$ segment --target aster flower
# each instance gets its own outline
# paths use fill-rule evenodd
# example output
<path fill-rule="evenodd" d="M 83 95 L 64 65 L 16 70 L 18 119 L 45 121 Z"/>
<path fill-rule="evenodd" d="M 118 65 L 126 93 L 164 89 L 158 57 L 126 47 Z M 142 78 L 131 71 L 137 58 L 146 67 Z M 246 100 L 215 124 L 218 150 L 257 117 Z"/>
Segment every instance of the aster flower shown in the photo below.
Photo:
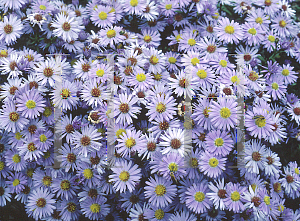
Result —
<path fill-rule="evenodd" d="M 60 211 L 59 214 L 60 218 L 64 220 L 69 221 L 78 219 L 78 218 L 81 214 L 79 203 L 77 198 L 71 198 L 73 199 L 65 200 L 61 201 L 57 207 L 57 212 Z M 54 213 L 52 216 L 52 218 L 54 214 L 55 214 L 55 211 Z"/>
<path fill-rule="evenodd" d="M 148 182 L 147 180 L 146 182 L 146 186 L 144 187 L 145 191 L 145 196 L 153 206 L 161 207 L 165 207 L 169 203 L 171 203 L 176 194 L 177 190 L 176 186 L 172 185 L 172 181 L 169 181 L 162 177 L 158 177 L 157 175 L 154 175 L 154 178 L 150 177 Z"/>
<path fill-rule="evenodd" d="M 263 39 L 263 35 L 264 31 L 260 28 L 259 24 L 251 23 L 245 23 L 243 26 L 244 36 L 244 40 L 246 43 L 246 44 L 250 45 L 250 46 L 259 44 Z"/>
<path fill-rule="evenodd" d="M 211 122 L 215 128 L 222 129 L 228 129 L 233 128 L 238 124 L 240 117 L 240 106 L 238 106 L 237 102 L 232 99 L 226 99 L 218 98 L 218 103 L 214 101 L 212 101 L 211 112 L 209 115 L 210 119 L 211 117 Z"/>
<path fill-rule="evenodd" d="M 300 125 L 300 103 L 299 101 L 297 102 L 293 105 L 292 105 L 288 103 L 288 106 L 287 111 L 293 120 L 295 120 L 298 125 Z M 287 131 L 289 131 L 288 128 Z"/>
<path fill-rule="evenodd" d="M 10 55 L 9 58 L 3 58 L 2 63 L 0 67 L 0 68 L 2 71 L 2 75 L 8 74 L 8 78 L 16 78 L 21 74 L 22 76 L 22 71 L 19 69 L 18 64 L 22 61 L 22 57 L 15 53 Z"/>
<path fill-rule="evenodd" d="M 176 104 L 174 98 L 168 94 L 164 94 L 166 95 L 158 95 L 152 99 L 149 103 L 147 107 L 149 110 L 146 116 L 150 116 L 149 119 L 151 121 L 155 119 L 159 116 L 162 116 L 163 119 L 168 120 L 172 119 L 173 118 L 172 115 L 173 115 L 177 112 L 174 111 L 176 110 L 175 106 Z"/>
<path fill-rule="evenodd" d="M 148 210 L 150 205 L 147 203 L 143 203 L 143 206 L 141 206 L 138 204 L 137 204 L 135 209 L 133 208 L 131 208 L 129 215 L 129 216 L 132 220 L 133 221 L 139 221 L 139 219 L 144 219 L 145 217 L 144 213 Z"/>
<path fill-rule="evenodd" d="M 162 52 L 161 50 L 157 50 L 153 47 L 149 48 L 151 49 L 145 50 L 144 55 L 147 60 L 149 63 L 149 67 L 148 71 L 153 73 L 162 72 L 165 65 L 165 62 L 166 58 Z"/>
<path fill-rule="evenodd" d="M 102 105 L 104 99 L 107 99 L 107 95 L 108 95 L 105 89 L 105 86 L 101 83 L 97 83 L 96 79 L 94 78 L 95 79 L 90 79 L 82 86 L 84 87 L 81 92 L 82 94 L 82 98 L 88 103 L 86 104 L 93 106 L 91 107 L 96 107 Z"/>
<path fill-rule="evenodd" d="M 218 37 L 220 41 L 224 41 L 226 43 L 238 43 L 240 39 L 241 41 L 243 38 L 242 30 L 238 23 L 234 22 L 233 20 L 231 21 L 226 17 L 227 18 L 222 18 L 219 20 L 219 24 L 215 29 L 217 33 L 217 37 Z"/>
<path fill-rule="evenodd" d="M 266 91 L 267 89 L 267 94 L 270 94 L 274 101 L 277 100 L 281 99 L 285 94 L 286 92 L 286 86 L 282 80 L 282 78 L 277 75 L 278 76 L 274 76 L 271 80 L 267 80 Z"/>
<path fill-rule="evenodd" d="M 139 114 L 139 113 L 141 109 L 140 107 L 136 107 L 135 105 L 138 99 L 131 94 L 130 95 L 124 94 L 120 94 L 118 99 L 114 99 L 114 102 L 115 106 L 114 115 L 116 119 L 116 123 L 120 122 L 121 123 L 123 124 L 128 123 L 128 124 L 132 123 L 132 118 L 137 118 L 137 116 L 135 115 Z"/>
<path fill-rule="evenodd" d="M 104 197 L 102 196 L 98 196 L 95 198 L 90 198 L 83 202 L 81 204 L 82 209 L 81 209 L 83 214 L 88 218 L 92 220 L 97 220 L 105 216 L 109 213 L 109 209 L 107 204 L 104 203 L 108 200 Z"/>
<path fill-rule="evenodd" d="M 200 49 L 199 46 L 199 41 L 197 35 L 197 33 L 189 32 L 183 32 L 182 36 L 181 34 L 181 39 L 179 43 L 178 49 L 185 52 L 193 50 L 194 51 L 198 51 Z"/>
<path fill-rule="evenodd" d="M 57 15 L 56 16 L 56 20 L 51 24 L 54 28 L 53 33 L 58 37 L 62 37 L 64 41 L 67 41 L 76 40 L 78 37 L 79 32 L 83 29 L 83 27 L 75 18 L 75 17 L 66 16 L 62 13 L 61 13 Z"/>
<path fill-rule="evenodd" d="M 161 41 L 160 35 L 158 31 L 152 31 L 148 29 L 145 30 L 145 29 L 140 32 L 143 33 L 138 35 L 139 39 L 139 43 L 141 46 L 145 46 L 150 48 L 151 47 L 158 47 L 160 44 L 160 39 Z"/>
<path fill-rule="evenodd" d="M 271 27 L 279 36 L 283 38 L 288 36 L 292 34 L 294 26 L 292 24 L 292 20 L 284 15 L 278 15 L 273 18 L 273 25 L 272 23 Z"/>
<path fill-rule="evenodd" d="M 115 187 L 116 191 L 120 191 L 121 193 L 128 189 L 131 193 L 134 189 L 134 185 L 140 180 L 141 176 L 140 171 L 141 173 L 141 169 L 135 164 L 132 165 L 132 161 L 129 162 L 129 163 L 125 160 L 124 160 L 120 162 L 116 162 L 115 167 L 111 169 L 113 172 L 113 174 L 109 176 L 112 182 L 116 182 L 114 184 L 114 189 Z"/>
<path fill-rule="evenodd" d="M 102 39 L 101 43 L 103 47 L 104 46 L 107 46 L 108 44 L 112 47 L 114 47 L 114 45 L 116 45 L 125 40 L 126 37 L 125 36 L 120 34 L 121 31 L 123 31 L 122 27 L 115 26 L 111 26 L 100 30 L 99 34 Z"/>
<path fill-rule="evenodd" d="M 245 125 L 251 136 L 258 137 L 259 139 L 268 137 L 274 128 L 272 119 L 265 109 L 261 108 L 253 108 L 253 111 L 248 111 L 246 112 L 245 121 Z"/>
<path fill-rule="evenodd" d="M 55 208 L 54 204 L 55 202 L 54 198 L 54 194 L 51 194 L 48 189 L 39 188 L 32 190 L 32 191 L 28 197 L 28 201 L 26 205 L 26 212 L 27 212 L 29 216 L 31 216 L 36 219 L 41 219 L 52 214 L 52 213 Z"/>
<path fill-rule="evenodd" d="M 219 157 L 207 152 L 204 152 L 200 159 L 199 166 L 200 171 L 202 172 L 209 177 L 216 178 L 220 176 L 225 169 L 225 166 L 226 158 L 223 158 Z"/>
<path fill-rule="evenodd" d="M 144 3 L 146 3 L 145 0 L 127 0 L 123 2 L 123 11 L 126 13 L 130 14 L 141 15 L 145 10 L 147 5 Z"/>
<path fill-rule="evenodd" d="M 201 182 L 195 185 L 195 183 L 186 190 L 187 197 L 186 198 L 186 204 L 188 208 L 197 214 L 199 214 L 207 211 L 213 205 L 207 196 L 207 194 L 209 190 L 207 184 L 207 182 L 203 181 Z"/>
<path fill-rule="evenodd" d="M 163 140 L 159 143 L 162 147 L 161 153 L 165 154 L 172 153 L 177 153 L 181 155 L 182 157 L 188 153 L 189 152 L 190 152 L 191 147 L 190 145 L 192 140 L 191 139 L 185 130 L 174 128 L 169 128 L 164 135 L 161 136 L 161 140 Z"/>
<path fill-rule="evenodd" d="M 137 190 L 132 191 L 134 192 L 126 192 L 121 194 L 122 199 L 120 200 L 123 202 L 122 207 L 123 208 L 125 209 L 127 213 L 132 209 L 136 209 L 138 205 L 141 206 L 142 206 L 142 202 L 144 201 L 144 193 L 140 192 L 143 190 L 141 189 Z"/>
<path fill-rule="evenodd" d="M 71 180 L 71 174 L 66 174 L 62 176 L 58 176 L 55 180 L 54 178 L 53 185 L 51 186 L 51 190 L 56 193 L 56 196 L 66 200 L 71 199 L 76 195 L 76 190 L 79 187 L 72 185 Z"/>
<path fill-rule="evenodd" d="M 116 151 L 123 156 L 130 156 L 131 152 L 139 151 L 139 150 L 144 148 L 145 144 L 145 140 L 144 136 L 141 131 L 136 131 L 131 129 L 127 129 L 124 131 L 126 132 L 121 134 L 119 139 L 117 139 L 118 143 L 116 146 Z"/>
<path fill-rule="evenodd" d="M 6 160 L 6 164 L 8 168 L 17 172 L 19 172 L 25 169 L 27 165 L 27 163 L 24 159 L 19 153 L 16 149 L 11 149 L 7 151 L 5 156 Z"/>
<path fill-rule="evenodd" d="M 20 19 L 18 19 L 18 17 L 12 14 L 10 14 L 9 17 L 7 16 L 4 17 L 4 21 L 2 22 L 0 22 L 0 40 L 2 40 L 4 39 L 6 44 L 9 45 L 14 44 L 18 37 L 19 39 L 22 33 L 23 26 Z M 11 0 L 9 1 L 13 2 Z"/>
<path fill-rule="evenodd" d="M 94 150 L 99 150 L 102 145 L 99 141 L 101 138 L 100 134 L 99 134 L 94 126 L 86 126 L 81 129 L 81 132 L 77 131 L 75 131 L 72 135 L 72 139 L 73 143 L 75 146 L 75 148 L 80 148 L 80 154 L 86 157 L 87 157 L 87 153 Z"/>
<path fill-rule="evenodd" d="M 12 131 L 10 132 L 16 133 L 14 132 L 19 132 L 24 129 L 24 128 L 29 122 L 29 120 L 22 116 L 20 112 L 16 110 L 14 103 L 10 102 L 4 105 L 2 111 L 1 109 L 2 114 L 0 116 L 1 123 L 1 127 L 5 129 L 8 132 Z"/>
<path fill-rule="evenodd" d="M 226 189 L 226 198 L 224 199 L 224 203 L 230 212 L 231 211 L 236 212 L 234 213 L 242 212 L 245 210 L 245 206 L 244 206 L 243 202 L 245 202 L 243 198 L 243 193 L 246 192 L 246 187 L 243 187 L 238 184 L 239 183 L 234 184 L 230 182 L 230 183 L 227 184 Z"/>
<path fill-rule="evenodd" d="M 194 84 L 194 82 L 196 79 L 190 73 L 186 73 L 186 72 L 182 70 L 177 74 L 175 74 L 175 78 L 171 77 L 168 78 L 170 87 L 172 89 L 174 89 L 174 92 L 178 97 L 184 95 L 183 97 L 186 98 L 186 97 L 193 98 L 191 97 L 195 94 L 194 90 L 196 89 L 196 84 Z"/>
<path fill-rule="evenodd" d="M 280 77 L 284 82 L 285 85 L 291 84 L 297 81 L 297 78 L 296 73 L 297 72 L 293 71 L 294 67 L 291 67 L 288 63 L 287 65 L 283 64 L 283 67 L 280 67 L 278 71 L 280 73 L 281 73 Z"/>
<path fill-rule="evenodd" d="M 224 131 L 216 130 L 218 131 L 210 131 L 205 137 L 205 144 L 208 148 L 207 147 L 208 152 L 209 152 L 215 155 L 225 156 L 228 154 L 229 154 L 233 147 L 233 141 L 231 137 Z"/>
<path fill-rule="evenodd" d="M 91 20 L 95 25 L 95 26 L 99 27 L 104 28 L 108 26 L 111 26 L 114 22 L 115 24 L 115 12 L 113 12 L 111 11 L 111 7 L 107 6 L 98 5 L 96 9 L 92 11 L 91 16 Z"/>
<path fill-rule="evenodd" d="M 44 111 L 45 103 L 42 96 L 40 95 L 38 90 L 33 89 L 31 90 L 25 92 L 27 93 L 23 94 L 19 94 L 16 98 L 17 105 L 17 110 L 20 111 L 23 116 L 30 119 L 33 119 L 40 115 L 40 113 Z"/>
<path fill-rule="evenodd" d="M 267 164 L 263 165 L 265 166 L 264 169 L 266 175 L 269 176 L 276 176 L 277 173 L 278 175 L 280 170 L 282 163 L 281 165 L 280 159 L 276 153 L 274 152 L 272 152 L 270 148 L 268 148 L 265 155 L 267 160 Z"/>
<path fill-rule="evenodd" d="M 161 160 L 158 171 L 161 174 L 166 178 L 170 180 L 172 180 L 172 178 L 176 180 L 180 179 L 184 176 L 186 175 L 186 171 L 183 169 L 184 165 L 184 160 L 179 154 L 175 153 L 171 153 L 171 154 L 164 156 Z"/>

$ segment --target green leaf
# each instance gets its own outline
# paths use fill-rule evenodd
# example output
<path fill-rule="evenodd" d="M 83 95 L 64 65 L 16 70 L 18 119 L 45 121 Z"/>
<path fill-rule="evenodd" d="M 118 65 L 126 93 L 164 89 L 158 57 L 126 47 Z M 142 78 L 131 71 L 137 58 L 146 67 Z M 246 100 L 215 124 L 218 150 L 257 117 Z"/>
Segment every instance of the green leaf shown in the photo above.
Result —
<path fill-rule="evenodd" d="M 262 56 L 258 56 L 258 59 L 262 60 L 260 61 L 266 62 L 266 61 Z"/>

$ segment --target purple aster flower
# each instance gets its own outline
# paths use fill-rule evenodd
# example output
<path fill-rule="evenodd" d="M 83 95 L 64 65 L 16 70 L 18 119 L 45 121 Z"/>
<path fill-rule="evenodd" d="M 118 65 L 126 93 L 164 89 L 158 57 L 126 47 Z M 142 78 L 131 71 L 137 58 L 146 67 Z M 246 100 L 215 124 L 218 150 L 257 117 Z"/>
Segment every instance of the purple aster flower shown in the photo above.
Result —
<path fill-rule="evenodd" d="M 15 106 L 13 102 L 8 102 L 3 105 L 3 109 L 1 109 L 1 113 L 2 112 L 0 116 L 1 126 L 4 129 L 8 132 L 10 132 L 10 131 L 14 133 L 22 131 L 25 126 L 29 123 L 29 120 L 24 117 L 23 116 L 19 111 L 17 111 Z"/>
<path fill-rule="evenodd" d="M 104 203 L 108 200 L 103 196 L 98 196 L 95 198 L 89 198 L 84 201 L 80 204 L 82 209 L 81 210 L 82 212 L 85 216 L 86 217 L 92 220 L 98 220 L 109 213 L 110 210 L 107 204 Z"/>
<path fill-rule="evenodd" d="M 214 127 L 220 129 L 225 129 L 230 130 L 230 128 L 235 128 L 239 121 L 241 112 L 240 109 L 241 108 L 234 99 L 226 99 L 218 98 L 218 102 L 212 101 L 211 110 L 209 117 L 211 118 L 211 122 Z"/>
<path fill-rule="evenodd" d="M 166 179 L 170 180 L 175 179 L 175 180 L 180 179 L 186 175 L 186 171 L 184 169 L 184 158 L 177 153 L 170 153 L 169 155 L 165 155 L 161 160 L 161 162 L 159 165 L 159 170 L 158 168 L 159 173 L 163 175 Z"/>
<path fill-rule="evenodd" d="M 238 44 L 240 42 L 238 41 L 243 39 L 243 35 L 242 30 L 239 24 L 233 20 L 231 22 L 226 16 L 224 19 L 224 17 L 219 20 L 219 24 L 218 26 L 214 28 L 220 41 L 224 41 L 226 43 L 234 43 Z"/>
<path fill-rule="evenodd" d="M 145 218 L 152 221 L 169 221 L 169 218 L 172 216 L 170 215 L 172 214 L 168 213 L 171 209 L 170 206 L 160 207 L 155 206 L 150 204 L 150 208 L 146 209 L 146 210 L 144 214 Z"/>
<path fill-rule="evenodd" d="M 10 192 L 13 193 L 19 193 L 24 189 L 26 184 L 27 184 L 27 178 L 20 172 L 13 174 L 12 172 L 9 177 L 7 177 L 8 180 L 6 182 L 8 186 L 9 188 L 10 186 Z"/>
<path fill-rule="evenodd" d="M 10 169 L 14 171 L 19 172 L 26 168 L 27 164 L 28 163 L 24 160 L 24 156 L 23 158 L 16 149 L 11 149 L 7 151 L 5 155 L 6 160 L 6 164 L 8 167 Z"/>
<path fill-rule="evenodd" d="M 132 163 L 132 161 L 129 162 L 125 160 L 124 160 L 120 162 L 116 162 L 115 167 L 111 169 L 113 172 L 113 174 L 109 176 L 110 180 L 115 182 L 114 185 L 114 189 L 115 187 L 116 191 L 125 192 L 128 188 L 129 192 L 133 191 L 136 184 L 136 183 L 140 181 L 141 177 L 141 170 L 137 165 Z"/>
<path fill-rule="evenodd" d="M 230 153 L 233 147 L 233 141 L 230 135 L 229 135 L 224 131 L 222 132 L 219 130 L 215 131 L 211 131 L 206 135 L 205 139 L 205 143 L 208 148 L 207 147 L 208 152 L 209 152 L 215 155 L 219 155 L 223 157 Z"/>
<path fill-rule="evenodd" d="M 77 220 L 81 214 L 80 207 L 78 200 L 76 197 L 73 198 L 65 200 L 62 200 L 58 207 L 57 206 L 58 211 L 61 211 L 60 214 L 62 220 L 70 221 L 75 220 Z"/>
<path fill-rule="evenodd" d="M 54 179 L 53 184 L 51 187 L 51 190 L 56 193 L 56 197 L 60 197 L 67 200 L 72 198 L 72 197 L 76 196 L 76 192 L 75 192 L 78 187 L 74 185 L 73 186 L 71 182 L 72 176 L 71 174 L 66 174 L 62 176 L 58 176 L 58 177 Z"/>
<path fill-rule="evenodd" d="M 226 190 L 224 182 L 224 178 L 221 180 L 215 181 L 215 183 L 214 185 L 211 181 L 208 185 L 211 192 L 207 193 L 208 198 L 213 201 L 213 203 L 216 209 L 220 208 L 220 210 L 224 210 L 225 208 L 224 200 L 226 197 Z"/>
<path fill-rule="evenodd" d="M 232 211 L 235 213 L 243 212 L 245 209 L 244 203 L 245 201 L 242 197 L 245 191 L 246 193 L 247 189 L 248 188 L 240 186 L 240 184 L 236 183 L 234 184 L 230 182 L 230 183 L 227 184 L 226 189 L 226 197 L 224 200 L 225 206 L 229 209 L 227 210 Z"/>
<path fill-rule="evenodd" d="M 186 189 L 186 204 L 188 208 L 197 214 L 199 214 L 205 212 L 212 207 L 212 203 L 208 197 L 207 198 L 207 194 L 209 191 L 208 186 L 206 181 L 202 181 L 202 182 L 195 184 L 194 182 L 193 185 Z"/>
<path fill-rule="evenodd" d="M 50 130 L 46 130 L 40 129 L 34 134 L 33 138 L 33 142 L 37 145 L 35 146 L 40 150 L 44 152 L 48 150 L 52 145 L 54 141 L 53 136 L 52 138 L 53 134 Z"/>
<path fill-rule="evenodd" d="M 19 94 L 16 98 L 17 105 L 17 110 L 20 111 L 23 116 L 30 119 L 33 119 L 40 115 L 40 113 L 44 111 L 45 103 L 44 105 L 45 101 L 43 98 L 40 94 L 38 90 L 34 89 L 32 89 L 23 94 Z"/>
<path fill-rule="evenodd" d="M 127 214 L 132 208 L 135 209 L 136 209 L 138 205 L 141 206 L 142 206 L 142 202 L 146 199 L 144 199 L 144 194 L 142 191 L 142 189 L 136 189 L 132 192 L 127 191 L 127 192 L 121 194 L 122 199 L 119 201 L 122 201 L 122 208 L 126 210 Z"/>
<path fill-rule="evenodd" d="M 53 194 L 47 189 L 41 188 L 37 188 L 33 190 L 32 191 L 28 197 L 28 200 L 25 207 L 26 207 L 26 211 L 29 216 L 32 217 L 37 220 L 37 219 L 41 219 L 51 215 L 53 211 L 55 208 L 54 204 L 55 204 L 54 194 Z"/>
<path fill-rule="evenodd" d="M 173 201 L 173 199 L 176 195 L 177 189 L 175 185 L 172 185 L 172 181 L 169 181 L 162 177 L 158 177 L 157 175 L 154 175 L 154 178 L 150 177 L 148 182 L 147 180 L 146 182 L 146 186 L 144 187 L 145 191 L 145 196 L 153 206 L 162 207 L 164 207 Z"/>
<path fill-rule="evenodd" d="M 214 155 L 215 154 L 208 153 L 206 150 L 201 157 L 199 164 L 200 171 L 202 172 L 209 177 L 216 178 L 220 176 L 225 169 L 225 166 L 226 158 L 222 158 Z"/>

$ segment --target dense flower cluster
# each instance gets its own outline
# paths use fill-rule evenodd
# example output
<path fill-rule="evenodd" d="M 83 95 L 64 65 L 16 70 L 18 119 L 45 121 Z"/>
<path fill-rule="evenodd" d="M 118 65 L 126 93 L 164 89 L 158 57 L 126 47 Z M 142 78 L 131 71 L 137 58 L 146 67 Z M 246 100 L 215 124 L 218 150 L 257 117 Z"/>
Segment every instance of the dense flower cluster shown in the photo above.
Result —
<path fill-rule="evenodd" d="M 299 198 L 300 194 L 299 150 L 300 132 L 300 95 L 298 78 L 300 67 L 300 25 L 295 18 L 294 0 L 162 0 L 100 0 L 64 2 L 60 0 L 0 0 L 1 19 L 0 24 L 0 75 L 1 79 L 0 152 L 0 207 L 8 207 L 13 198 L 22 203 L 28 217 L 38 220 L 78 220 L 84 218 L 91 220 L 161 221 L 232 220 L 300 220 Z"/>

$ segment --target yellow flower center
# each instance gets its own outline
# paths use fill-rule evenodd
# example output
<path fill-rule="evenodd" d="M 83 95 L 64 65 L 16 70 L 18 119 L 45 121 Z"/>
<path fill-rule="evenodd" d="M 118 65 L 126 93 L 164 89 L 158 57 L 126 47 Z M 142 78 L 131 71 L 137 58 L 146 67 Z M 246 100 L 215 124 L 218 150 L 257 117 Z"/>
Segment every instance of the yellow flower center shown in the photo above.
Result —
<path fill-rule="evenodd" d="M 199 59 L 197 58 L 192 58 L 191 61 L 192 65 L 195 66 L 197 65 L 195 64 L 199 64 Z"/>
<path fill-rule="evenodd" d="M 45 5 L 41 5 L 38 7 L 42 10 L 46 10 L 46 6 Z"/>
<path fill-rule="evenodd" d="M 96 75 L 99 77 L 103 77 L 103 76 L 105 73 L 103 69 L 99 69 L 96 71 Z"/>
<path fill-rule="evenodd" d="M 283 28 L 288 24 L 283 20 L 282 19 L 279 23 L 279 26 Z"/>
<path fill-rule="evenodd" d="M 201 79 L 205 79 L 207 76 L 207 72 L 203 69 L 197 71 L 197 76 Z"/>
<path fill-rule="evenodd" d="M 214 142 L 215 146 L 219 147 L 222 146 L 223 146 L 224 142 L 225 141 L 221 138 L 217 138 Z"/>
<path fill-rule="evenodd" d="M 273 84 L 272 82 L 272 89 L 277 90 L 278 90 L 279 86 L 275 81 Z"/>
<path fill-rule="evenodd" d="M 130 174 L 126 171 L 122 171 L 119 176 L 119 179 L 124 182 L 128 181 L 130 176 Z"/>
<path fill-rule="evenodd" d="M 164 218 L 164 211 L 161 209 L 157 209 L 155 212 L 155 218 L 158 220 L 160 220 Z"/>
<path fill-rule="evenodd" d="M 36 102 L 33 101 L 33 100 L 29 100 L 26 102 L 26 106 L 28 109 L 32 109 L 36 107 Z"/>
<path fill-rule="evenodd" d="M 169 63 L 174 64 L 176 63 L 177 59 L 173 57 L 171 57 L 168 59 Z"/>
<path fill-rule="evenodd" d="M 214 158 L 209 159 L 209 166 L 214 168 L 218 166 L 219 162 L 216 158 L 212 157 Z"/>
<path fill-rule="evenodd" d="M 174 163 L 170 163 L 168 166 L 169 171 L 172 172 L 177 172 L 178 170 L 178 165 L 177 164 L 173 162 Z"/>
<path fill-rule="evenodd" d="M 69 180 L 63 180 L 62 182 L 61 180 L 60 186 L 62 190 L 69 190 L 71 185 Z"/>
<path fill-rule="evenodd" d="M 271 35 L 269 35 L 268 38 L 269 41 L 273 43 L 274 41 L 275 43 L 275 37 Z"/>
<path fill-rule="evenodd" d="M 39 138 L 40 142 L 44 143 L 47 139 L 47 138 L 43 133 L 42 136 L 41 134 Z"/>
<path fill-rule="evenodd" d="M 52 111 L 50 107 L 45 107 L 44 109 L 43 116 L 48 117 L 52 114 Z"/>
<path fill-rule="evenodd" d="M 110 11 L 108 12 L 111 13 L 116 11 L 115 8 L 112 7 Z"/>
<path fill-rule="evenodd" d="M 180 34 L 175 37 L 177 42 L 180 42 L 180 38 L 181 40 L 182 38 Z"/>
<path fill-rule="evenodd" d="M 50 186 L 52 182 L 52 178 L 49 176 L 44 176 L 42 180 L 43 184 L 46 186 Z"/>
<path fill-rule="evenodd" d="M 120 138 L 120 137 L 124 132 L 126 135 L 126 130 L 124 129 L 118 129 L 116 132 L 116 137 L 119 138 Z"/>
<path fill-rule="evenodd" d="M 16 164 L 20 162 L 21 160 L 21 158 L 19 154 L 15 154 L 12 159 L 15 164 L 16 162 Z"/>
<path fill-rule="evenodd" d="M 213 17 L 212 15 L 212 18 L 217 19 L 219 18 L 219 13 L 217 11 Z"/>
<path fill-rule="evenodd" d="M 229 34 L 233 34 L 235 31 L 233 26 L 229 25 L 225 27 L 225 32 Z"/>
<path fill-rule="evenodd" d="M 84 177 L 87 179 L 91 179 L 93 177 L 93 173 L 92 169 L 87 168 L 87 170 L 86 168 L 83 172 Z"/>
<path fill-rule="evenodd" d="M 205 198 L 205 194 L 204 193 L 199 191 L 200 192 L 196 192 L 196 195 L 195 193 L 194 197 L 197 202 L 202 202 Z"/>
<path fill-rule="evenodd" d="M 240 193 L 237 191 L 235 191 L 231 193 L 231 197 L 232 201 L 236 201 L 240 200 Z"/>
<path fill-rule="evenodd" d="M 0 161 L 0 171 L 2 171 L 4 169 L 5 165 L 3 161 Z"/>
<path fill-rule="evenodd" d="M 107 36 L 108 38 L 112 38 L 116 36 L 116 31 L 112 29 L 107 31 Z"/>
<path fill-rule="evenodd" d="M 161 103 L 158 103 L 156 107 L 156 111 L 159 113 L 162 113 L 166 111 L 166 107 L 165 104 Z"/>
<path fill-rule="evenodd" d="M 101 11 L 98 15 L 98 17 L 102 20 L 106 20 L 108 15 L 107 14 L 106 12 Z"/>
<path fill-rule="evenodd" d="M 166 187 L 164 185 L 160 184 L 155 187 L 155 192 L 157 196 L 163 196 L 166 192 Z"/>
<path fill-rule="evenodd" d="M 264 201 L 266 205 L 270 205 L 270 197 L 269 196 L 265 196 L 264 199 Z"/>
<path fill-rule="evenodd" d="M 91 205 L 90 208 L 91 212 L 94 213 L 99 213 L 100 209 L 100 205 L 96 203 L 95 203 Z"/>
<path fill-rule="evenodd" d="M 265 126 L 266 125 L 266 121 L 265 117 L 261 116 L 260 116 L 255 120 L 255 124 L 259 127 L 261 128 Z"/>
<path fill-rule="evenodd" d="M 240 84 L 239 83 L 240 81 L 238 77 L 236 76 L 232 76 L 231 79 L 232 83 Z"/>
<path fill-rule="evenodd" d="M 148 43 L 151 42 L 152 38 L 150 35 L 145 35 L 144 37 L 144 41 Z"/>
<path fill-rule="evenodd" d="M 138 4 L 138 0 L 130 0 L 130 4 L 132 7 L 136 7 Z"/>
<path fill-rule="evenodd" d="M 251 187 L 254 192 L 256 191 L 254 190 L 258 187 L 257 186 L 256 184 L 251 184 Z"/>
<path fill-rule="evenodd" d="M 250 28 L 248 31 L 248 33 L 252 35 L 256 35 L 257 32 L 255 28 Z"/>
<path fill-rule="evenodd" d="M 156 65 L 158 63 L 159 59 L 155 56 L 151 56 L 150 58 L 150 62 L 152 65 Z"/>
<path fill-rule="evenodd" d="M 69 89 L 64 88 L 63 90 L 62 88 L 61 95 L 62 100 L 63 99 L 68 99 L 66 98 L 70 97 L 71 92 L 70 91 Z"/>
<path fill-rule="evenodd" d="M 299 175 L 299 173 L 300 173 L 298 168 L 296 168 L 294 169 L 295 173 Z"/>
<path fill-rule="evenodd" d="M 190 158 L 189 163 L 192 168 L 197 168 L 199 164 L 198 165 L 198 160 L 195 158 Z"/>
<path fill-rule="evenodd" d="M 16 186 L 20 184 L 20 180 L 19 179 L 15 179 L 13 182 L 13 186 Z"/>
<path fill-rule="evenodd" d="M 172 4 L 168 4 L 164 7 L 168 10 L 172 9 Z"/>
<path fill-rule="evenodd" d="M 221 109 L 220 112 L 220 116 L 225 119 L 229 118 L 231 116 L 231 112 L 229 108 L 225 107 Z"/>
<path fill-rule="evenodd" d="M 196 43 L 197 42 L 193 39 L 190 39 L 189 38 L 188 43 L 190 46 L 194 46 Z"/>
<path fill-rule="evenodd" d="M 16 132 L 15 137 L 18 141 L 19 140 L 23 137 L 20 133 L 21 132 Z"/>
<path fill-rule="evenodd" d="M 282 75 L 287 76 L 288 76 L 290 72 L 289 71 L 288 69 L 283 69 L 282 71 Z"/>
<path fill-rule="evenodd" d="M 255 21 L 257 22 L 255 23 L 262 24 L 263 22 L 263 21 L 261 17 L 257 17 Z"/>
<path fill-rule="evenodd" d="M 220 60 L 219 64 L 223 67 L 227 67 L 227 61 L 225 60 Z"/>
<path fill-rule="evenodd" d="M 143 73 L 138 73 L 136 76 L 137 81 L 142 82 L 146 80 L 146 75 Z"/>
<path fill-rule="evenodd" d="M 0 57 L 7 57 L 8 55 L 8 51 L 4 49 L 0 51 Z"/>
<path fill-rule="evenodd" d="M 135 139 L 134 139 L 131 137 L 127 139 L 125 143 L 125 146 L 128 148 L 132 148 L 136 143 Z"/>

